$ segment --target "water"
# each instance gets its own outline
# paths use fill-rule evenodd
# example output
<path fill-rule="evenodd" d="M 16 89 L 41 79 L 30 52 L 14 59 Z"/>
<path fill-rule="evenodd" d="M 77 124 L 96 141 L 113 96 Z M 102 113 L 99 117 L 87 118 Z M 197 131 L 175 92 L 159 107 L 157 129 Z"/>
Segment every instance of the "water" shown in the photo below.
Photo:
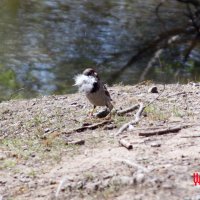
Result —
<path fill-rule="evenodd" d="M 135 54 L 157 35 L 159 31 L 163 30 L 163 26 L 155 14 L 155 8 L 158 2 L 157 0 L 142 1 L 136 0 L 103 0 L 99 1 L 89 0 L 77 0 L 73 1 L 67 0 L 1 0 L 0 5 L 0 73 L 0 88 L 1 96 L 8 97 L 15 91 L 23 87 L 22 97 L 31 97 L 39 95 L 71 93 L 76 90 L 73 86 L 73 76 L 81 72 L 84 68 L 91 67 L 95 67 L 103 77 L 104 81 L 110 84 L 122 82 L 125 84 L 132 84 L 137 83 L 152 54 L 151 52 L 147 53 L 140 59 L 125 70 L 120 75 L 113 78 L 113 74 L 123 67 L 127 63 L 131 56 Z M 151 79 L 157 82 L 173 82 L 179 80 L 194 79 L 194 74 L 190 73 L 183 73 L 179 76 L 172 76 L 175 70 L 165 66 L 160 69 L 154 68 L 150 70 L 144 79 Z M 161 8 L 162 20 L 166 21 L 165 28 L 169 28 L 183 24 L 187 21 L 182 14 L 182 10 L 179 4 L 172 1 L 167 5 Z M 195 60 L 199 60 L 199 52 L 197 48 L 193 53 Z M 163 58 L 169 55 L 165 51 Z M 195 78 L 198 79 L 199 75 L 195 74 Z"/>

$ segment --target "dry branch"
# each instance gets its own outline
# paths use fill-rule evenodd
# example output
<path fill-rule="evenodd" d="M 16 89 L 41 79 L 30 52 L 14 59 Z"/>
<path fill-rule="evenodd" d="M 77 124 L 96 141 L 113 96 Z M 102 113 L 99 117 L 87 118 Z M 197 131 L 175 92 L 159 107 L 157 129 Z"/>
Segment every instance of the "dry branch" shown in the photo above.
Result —
<path fill-rule="evenodd" d="M 172 94 L 167 96 L 167 98 L 176 96 L 184 94 L 186 94 L 186 92 L 184 91 L 182 92 L 180 92 Z"/>
<path fill-rule="evenodd" d="M 182 35 L 191 34 L 195 33 L 195 30 L 191 29 L 187 29 L 187 27 L 182 27 L 184 28 L 175 28 L 168 31 L 165 31 L 160 34 L 157 36 L 156 36 L 154 40 L 149 43 L 149 44 L 140 50 L 134 55 L 133 55 L 127 63 L 121 69 L 114 73 L 110 80 L 112 82 L 121 76 L 121 75 L 125 70 L 131 66 L 137 61 L 142 58 L 143 58 L 143 55 L 150 51 L 154 53 L 157 51 L 157 46 L 163 42 L 163 41 L 168 40 L 172 37 L 177 35 L 184 34 Z M 166 48 L 166 45 L 168 46 L 170 46 L 165 43 L 164 43 L 165 45 L 162 45 L 161 48 Z"/>
<path fill-rule="evenodd" d="M 133 148 L 132 144 L 128 141 L 124 139 L 120 139 L 122 140 L 119 140 L 119 144 L 123 146 L 129 150 Z"/>
<path fill-rule="evenodd" d="M 140 102 L 140 106 L 138 111 L 135 115 L 135 119 L 125 124 L 120 128 L 116 134 L 116 136 L 117 136 L 123 132 L 123 131 L 127 130 L 127 128 L 131 125 L 135 125 L 136 124 L 140 121 L 142 113 L 145 107 L 142 102 L 141 104 Z"/>
<path fill-rule="evenodd" d="M 139 132 L 138 136 L 139 134 L 139 136 L 143 136 L 147 137 L 155 135 L 161 135 L 166 134 L 179 132 L 181 129 L 186 128 L 186 126 L 179 126 L 175 127 L 170 127 L 168 128 L 155 130 L 151 131 Z"/>
<path fill-rule="evenodd" d="M 127 129 L 129 126 L 137 124 L 140 120 L 141 118 L 142 113 L 146 107 L 147 107 L 153 103 L 162 95 L 165 90 L 165 84 L 164 87 L 161 93 L 154 99 L 145 106 L 144 107 L 143 103 L 140 103 L 140 106 L 138 111 L 135 115 L 135 119 L 123 125 L 118 131 L 115 135 L 116 136 L 117 136 L 123 132 L 123 131 L 127 130 Z"/>
<path fill-rule="evenodd" d="M 199 41 L 199 34 L 197 34 L 194 39 L 193 38 L 190 42 L 190 46 L 184 51 L 184 61 L 187 61 L 189 57 L 189 55 L 190 55 L 192 50 L 198 45 Z"/>
<path fill-rule="evenodd" d="M 90 125 L 84 126 L 77 128 L 74 129 L 67 132 L 62 132 L 62 134 L 67 134 L 65 135 L 71 134 L 75 132 L 82 132 L 86 130 L 93 130 L 97 128 L 101 127 L 107 124 L 109 124 L 113 121 L 111 120 L 108 120 L 104 121 Z"/>
<path fill-rule="evenodd" d="M 116 114 L 120 116 L 126 114 L 126 113 L 134 111 L 138 109 L 139 108 L 139 104 L 135 104 L 137 105 L 134 105 L 128 108 L 121 110 L 117 111 L 117 113 Z"/>
<path fill-rule="evenodd" d="M 62 187 L 67 180 L 67 176 L 64 176 L 60 182 L 57 188 L 55 196 L 56 198 L 57 199 L 61 190 Z"/>
<path fill-rule="evenodd" d="M 112 113 L 117 115 L 120 116 L 121 116 L 127 113 L 137 110 L 139 108 L 139 104 L 135 104 L 137 105 L 134 105 L 130 107 L 126 108 L 122 110 L 117 110 L 112 112 Z M 96 114 L 95 116 L 98 118 L 102 118 L 108 115 L 109 114 L 109 110 L 107 109 L 102 111 L 101 111 Z"/>
<path fill-rule="evenodd" d="M 144 81 L 146 76 L 151 69 L 155 64 L 157 60 L 158 60 L 160 56 L 163 52 L 163 49 L 159 49 L 153 54 L 155 55 L 151 58 L 146 67 L 143 71 L 140 77 L 139 81 Z"/>
<path fill-rule="evenodd" d="M 85 144 L 85 140 L 84 140 L 80 139 L 82 140 L 69 141 L 66 142 L 67 145 L 84 145 Z"/>
<path fill-rule="evenodd" d="M 181 138 L 196 138 L 200 137 L 200 135 L 193 135 L 189 136 L 181 136 Z"/>

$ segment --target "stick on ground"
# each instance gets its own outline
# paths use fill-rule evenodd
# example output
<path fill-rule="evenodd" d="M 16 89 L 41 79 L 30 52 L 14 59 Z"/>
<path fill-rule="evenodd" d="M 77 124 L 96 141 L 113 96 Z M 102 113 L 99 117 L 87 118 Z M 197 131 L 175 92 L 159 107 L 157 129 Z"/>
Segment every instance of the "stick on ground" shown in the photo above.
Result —
<path fill-rule="evenodd" d="M 71 134 L 75 132 L 82 132 L 89 129 L 89 130 L 93 130 L 97 128 L 101 127 L 107 124 L 109 124 L 113 121 L 111 120 L 107 120 L 105 121 L 104 121 L 90 125 L 84 126 L 77 128 L 74 129 L 70 131 L 66 132 L 62 132 L 62 134 L 67 134 L 65 135 L 70 134 Z"/>
<path fill-rule="evenodd" d="M 135 104 L 137 105 L 134 105 L 128 108 L 121 110 L 117 111 L 117 113 L 116 114 L 120 116 L 126 114 L 126 113 L 134 111 L 138 109 L 139 108 L 139 104 Z"/>
<path fill-rule="evenodd" d="M 141 136 L 150 137 L 148 136 L 161 135 L 166 134 L 179 132 L 181 129 L 185 128 L 187 127 L 181 126 L 177 126 L 175 127 L 171 127 L 163 129 L 154 130 L 150 131 L 141 132 L 140 131 L 138 135 Z"/>
<path fill-rule="evenodd" d="M 122 140 L 119 140 L 119 144 L 123 146 L 129 150 L 133 148 L 132 144 L 128 141 L 124 139 L 120 139 Z"/>
<path fill-rule="evenodd" d="M 142 104 L 144 103 L 140 103 L 140 106 L 138 111 L 135 115 L 135 119 L 125 124 L 120 128 L 116 134 L 116 136 L 117 136 L 126 130 L 127 130 L 130 125 L 134 125 L 138 123 L 140 121 L 142 113 L 145 108 L 146 107 Z"/>
<path fill-rule="evenodd" d="M 118 131 L 115 135 L 116 136 L 117 136 L 123 132 L 123 131 L 127 130 L 130 125 L 134 125 L 138 123 L 141 119 L 142 111 L 143 113 L 144 109 L 153 103 L 157 100 L 158 100 L 158 98 L 162 95 L 165 90 L 165 84 L 164 87 L 162 91 L 155 99 L 150 102 L 145 106 L 144 107 L 143 103 L 140 103 L 140 106 L 138 111 L 135 116 L 135 119 L 123 125 Z"/>
<path fill-rule="evenodd" d="M 66 142 L 66 145 L 84 145 L 85 144 L 85 140 L 84 140 L 80 139 L 82 140 L 69 141 Z"/>
<path fill-rule="evenodd" d="M 57 200 L 58 197 L 62 187 L 66 181 L 67 180 L 67 176 L 64 176 L 60 182 L 57 188 L 55 196 Z"/>
<path fill-rule="evenodd" d="M 196 138 L 200 137 L 200 135 L 193 135 L 189 136 L 181 136 L 181 138 Z"/>

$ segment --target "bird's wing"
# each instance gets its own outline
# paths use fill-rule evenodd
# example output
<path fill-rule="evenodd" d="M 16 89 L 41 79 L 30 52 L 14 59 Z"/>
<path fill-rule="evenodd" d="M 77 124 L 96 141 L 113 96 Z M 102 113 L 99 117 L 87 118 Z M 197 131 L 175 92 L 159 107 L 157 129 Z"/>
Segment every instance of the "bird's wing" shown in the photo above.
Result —
<path fill-rule="evenodd" d="M 92 90 L 89 92 L 93 93 L 97 92 L 99 90 L 100 86 L 98 82 L 94 82 L 93 85 Z"/>
<path fill-rule="evenodd" d="M 107 89 L 106 85 L 104 83 L 103 86 L 105 93 L 109 98 L 112 102 L 112 100 L 110 94 Z"/>

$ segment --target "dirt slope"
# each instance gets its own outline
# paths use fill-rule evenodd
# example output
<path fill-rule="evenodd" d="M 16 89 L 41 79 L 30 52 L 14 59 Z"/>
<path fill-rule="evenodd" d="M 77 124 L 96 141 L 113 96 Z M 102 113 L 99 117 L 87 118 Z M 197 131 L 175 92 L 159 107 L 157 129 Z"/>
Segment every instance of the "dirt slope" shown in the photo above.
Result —
<path fill-rule="evenodd" d="M 132 199 L 150 200 L 161 199 L 189 199 L 193 200 L 200 199 L 200 186 L 194 186 L 193 177 L 194 172 L 200 172 L 200 126 L 199 122 L 200 116 L 200 106 L 199 101 L 200 89 L 197 85 L 166 85 L 165 90 L 159 98 L 145 109 L 144 116 L 138 124 L 116 137 L 115 134 L 122 125 L 134 118 L 135 111 L 122 116 L 112 115 L 113 121 L 96 129 L 70 133 L 68 132 L 85 124 L 93 124 L 104 121 L 104 119 L 87 118 L 87 113 L 91 107 L 84 96 L 78 93 L 72 95 L 43 97 L 30 100 L 16 100 L 0 103 L 0 199 L 17 199 L 21 200 L 38 199 L 113 199 L 121 200 Z M 139 84 L 135 86 L 116 86 L 109 89 L 117 110 L 124 109 L 140 102 L 146 105 L 158 96 L 163 89 L 163 85 L 157 85 L 159 93 L 147 93 L 152 84 Z M 146 136 L 138 136 L 142 132 L 146 132 L 176 127 L 180 125 L 180 131 L 161 135 Z M 119 140 L 123 138 L 134 147 L 129 150 L 119 144 Z M 80 146 L 72 143 L 79 140 L 85 141 Z"/>

